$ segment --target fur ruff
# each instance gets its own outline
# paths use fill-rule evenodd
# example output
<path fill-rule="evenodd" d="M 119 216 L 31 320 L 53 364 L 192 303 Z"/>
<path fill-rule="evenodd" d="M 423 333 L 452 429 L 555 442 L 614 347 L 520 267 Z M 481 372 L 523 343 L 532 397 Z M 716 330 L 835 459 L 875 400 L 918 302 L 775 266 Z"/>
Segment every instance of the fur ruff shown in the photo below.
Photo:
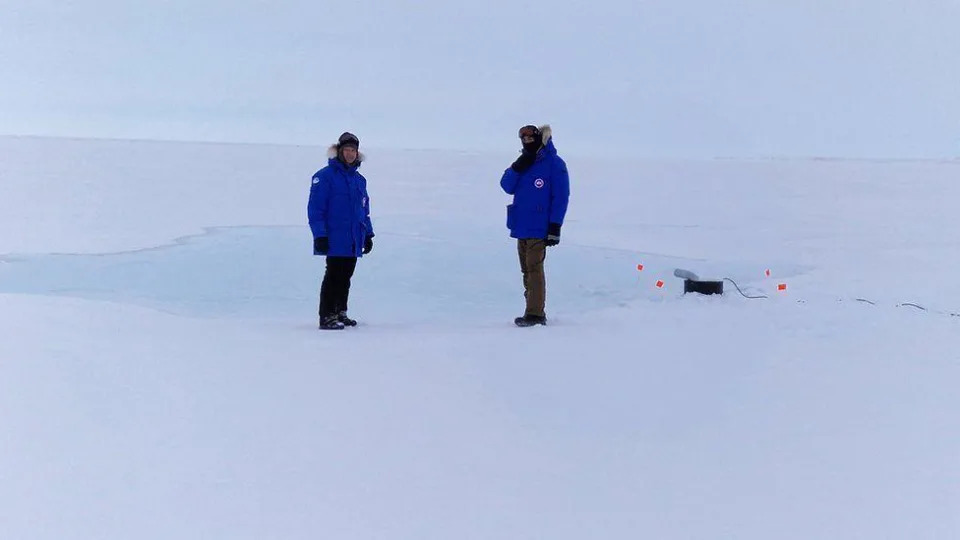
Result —
<path fill-rule="evenodd" d="M 334 143 L 328 149 L 328 158 L 334 159 L 338 157 L 338 144 Z M 357 161 L 362 163 L 365 159 L 365 154 L 358 151 L 358 156 Z"/>
<path fill-rule="evenodd" d="M 541 134 L 542 139 L 542 143 L 545 147 L 552 137 L 552 127 L 548 124 L 544 124 L 539 127 Z"/>

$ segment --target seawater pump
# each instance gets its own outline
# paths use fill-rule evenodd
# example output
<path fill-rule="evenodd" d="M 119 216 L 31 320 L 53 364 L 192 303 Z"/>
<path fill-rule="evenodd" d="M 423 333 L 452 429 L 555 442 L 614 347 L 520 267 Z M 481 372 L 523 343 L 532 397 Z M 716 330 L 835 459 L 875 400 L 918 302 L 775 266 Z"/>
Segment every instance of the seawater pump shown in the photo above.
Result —
<path fill-rule="evenodd" d="M 690 271 L 682 269 L 675 269 L 674 275 L 684 280 L 684 294 L 691 293 L 698 293 L 706 295 L 718 294 L 723 295 L 723 281 L 702 280 L 694 273 Z"/>

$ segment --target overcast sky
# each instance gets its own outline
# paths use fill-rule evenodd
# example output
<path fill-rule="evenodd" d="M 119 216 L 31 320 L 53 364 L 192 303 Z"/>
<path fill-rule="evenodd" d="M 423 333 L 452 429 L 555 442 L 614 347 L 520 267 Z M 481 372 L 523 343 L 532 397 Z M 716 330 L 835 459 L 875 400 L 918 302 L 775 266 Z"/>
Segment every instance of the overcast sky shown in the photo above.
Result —
<path fill-rule="evenodd" d="M 645 156 L 741 156 L 960 157 L 960 0 L 617 0 L 342 1 L 60 0 L 0 0 L 0 133 L 310 144 L 326 144 L 344 130 L 355 131 L 367 146 L 496 150 L 513 147 L 520 124 L 553 123 L 558 146 L 573 151 L 611 150 Z"/>

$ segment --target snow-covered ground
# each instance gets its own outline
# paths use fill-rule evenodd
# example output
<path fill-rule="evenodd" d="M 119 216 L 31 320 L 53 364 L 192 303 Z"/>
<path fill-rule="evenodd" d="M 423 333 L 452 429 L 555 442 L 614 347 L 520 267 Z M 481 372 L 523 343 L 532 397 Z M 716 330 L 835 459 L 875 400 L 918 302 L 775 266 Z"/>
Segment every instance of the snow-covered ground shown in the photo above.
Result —
<path fill-rule="evenodd" d="M 23 138 L 0 140 L 0 539 L 524 539 L 528 538 L 949 539 L 960 538 L 960 316 L 960 288 L 954 276 L 960 255 L 957 161 L 730 160 L 662 161 L 565 154 L 561 128 L 556 144 L 570 166 L 572 197 L 562 242 L 547 255 L 549 327 L 518 330 L 511 321 L 523 308 L 515 246 L 507 235 L 499 177 L 514 155 L 365 148 L 377 246 L 358 268 L 350 300 L 361 327 L 333 334 L 314 329 L 322 259 L 313 257 L 305 213 L 310 175 L 325 162 L 325 148 Z M 735 280 L 746 293 L 768 298 L 746 300 L 729 284 L 723 297 L 684 297 L 674 268 Z"/>

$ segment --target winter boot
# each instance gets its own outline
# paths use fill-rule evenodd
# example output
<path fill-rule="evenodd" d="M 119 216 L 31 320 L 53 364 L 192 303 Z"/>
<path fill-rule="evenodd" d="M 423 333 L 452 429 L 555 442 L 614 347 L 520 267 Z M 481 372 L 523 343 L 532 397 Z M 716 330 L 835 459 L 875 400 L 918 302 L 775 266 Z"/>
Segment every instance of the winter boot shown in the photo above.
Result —
<path fill-rule="evenodd" d="M 524 315 L 524 316 L 515 318 L 515 324 L 520 327 L 528 327 L 538 325 L 546 325 L 546 317 L 542 316 Z"/>
<path fill-rule="evenodd" d="M 341 311 L 338 316 L 337 320 L 345 326 L 352 327 L 357 326 L 357 321 L 349 318 L 346 311 Z"/>
<path fill-rule="evenodd" d="M 324 330 L 342 330 L 345 328 L 343 323 L 339 321 L 338 315 L 331 315 L 320 318 L 319 329 Z"/>

